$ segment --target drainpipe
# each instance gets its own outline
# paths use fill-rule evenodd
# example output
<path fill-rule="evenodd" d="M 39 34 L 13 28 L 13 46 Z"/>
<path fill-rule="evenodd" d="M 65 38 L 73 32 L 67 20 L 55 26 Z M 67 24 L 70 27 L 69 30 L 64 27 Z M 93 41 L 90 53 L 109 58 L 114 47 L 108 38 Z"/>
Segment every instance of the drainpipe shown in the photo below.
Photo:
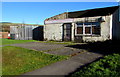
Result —
<path fill-rule="evenodd" d="M 113 15 L 109 16 L 111 17 L 110 20 L 110 40 L 112 40 L 112 28 L 113 24 L 112 26 L 113 19 Z"/>

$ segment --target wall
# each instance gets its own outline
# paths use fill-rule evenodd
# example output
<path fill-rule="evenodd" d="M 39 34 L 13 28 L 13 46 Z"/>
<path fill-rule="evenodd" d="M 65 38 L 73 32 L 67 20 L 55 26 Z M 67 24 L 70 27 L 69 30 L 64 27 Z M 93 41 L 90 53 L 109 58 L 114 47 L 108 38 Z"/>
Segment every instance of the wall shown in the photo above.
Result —
<path fill-rule="evenodd" d="M 22 40 L 32 40 L 32 26 L 10 26 L 10 35 L 11 39 Z"/>
<path fill-rule="evenodd" d="M 82 40 L 83 38 L 83 41 L 87 42 L 98 41 L 103 41 L 111 39 L 110 38 L 110 27 L 111 15 L 107 16 L 104 16 L 100 17 L 102 16 L 92 17 L 88 17 L 87 20 L 86 19 L 87 18 L 78 18 L 74 19 L 73 23 L 72 24 L 72 41 L 75 41 L 78 40 L 76 41 L 81 42 L 81 38 Z M 104 21 L 106 22 L 101 22 L 100 26 L 101 24 L 100 28 L 101 26 L 101 35 L 97 36 L 88 35 L 90 36 L 83 35 L 82 38 L 81 37 L 80 35 L 76 35 L 75 30 L 76 32 L 76 28 L 75 25 L 76 27 L 75 23 L 78 22 L 83 22 L 87 21 L 88 20 L 89 21 L 94 21 L 98 22 L 101 17 L 103 21 L 106 20 Z M 62 41 L 63 30 L 62 25 L 64 24 L 60 23 L 62 24 L 48 24 L 44 25 L 44 40 L 53 40 Z"/>
<path fill-rule="evenodd" d="M 30 26 L 24 25 L 26 26 L 10 26 L 10 35 L 11 39 L 22 40 L 33 40 L 31 39 L 37 40 L 41 40 L 42 42 L 43 38 L 43 31 L 42 33 L 43 27 L 37 26 Z"/>
<path fill-rule="evenodd" d="M 44 26 L 44 40 L 53 40 L 62 41 L 62 32 L 63 34 L 62 25 L 64 24 L 47 24 L 45 25 Z"/>
<path fill-rule="evenodd" d="M 10 33 L 6 32 L 0 32 L 0 38 L 8 38 L 8 34 Z"/>
<path fill-rule="evenodd" d="M 84 42 L 88 42 L 101 41 L 109 40 L 110 38 L 110 25 L 111 15 L 107 16 L 102 16 L 105 20 L 105 22 L 101 22 L 100 26 L 101 24 L 100 28 L 101 26 L 101 35 L 97 36 L 91 36 L 93 35 L 86 36 L 85 34 L 82 38 Z M 97 19 L 101 18 L 102 17 L 89 17 L 88 20 L 90 21 L 97 21 L 95 20 L 99 21 Z M 77 21 L 76 19 L 77 22 L 85 20 L 85 18 L 82 18 L 80 21 L 80 17 Z M 78 38 L 77 36 L 82 37 L 79 35 L 74 35 Z M 90 19 L 91 20 L 89 20 L 89 19 Z"/>
<path fill-rule="evenodd" d="M 112 25 L 112 39 L 115 40 L 120 40 L 120 28 L 119 15 L 119 10 L 116 10 L 114 14 L 113 12 L 112 18 L 113 18 L 112 23 L 113 27 Z"/>
<path fill-rule="evenodd" d="M 75 38 L 75 23 L 72 23 L 72 31 L 71 38 L 73 42 Z"/>
<path fill-rule="evenodd" d="M 52 20 L 65 19 L 67 18 L 67 13 L 64 13 L 57 15 L 46 19 L 45 21 Z"/>

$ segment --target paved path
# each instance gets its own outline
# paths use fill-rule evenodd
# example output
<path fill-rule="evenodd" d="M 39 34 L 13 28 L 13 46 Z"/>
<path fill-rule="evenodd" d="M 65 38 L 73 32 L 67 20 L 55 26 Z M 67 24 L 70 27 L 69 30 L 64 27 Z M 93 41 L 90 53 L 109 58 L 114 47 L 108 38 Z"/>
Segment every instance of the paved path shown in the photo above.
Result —
<path fill-rule="evenodd" d="M 77 55 L 70 58 L 70 59 L 58 62 L 52 64 L 44 67 L 40 69 L 34 70 L 34 71 L 23 74 L 24 75 L 61 75 L 65 76 L 66 75 L 70 75 L 68 74 L 73 72 L 78 68 L 79 68 L 84 65 L 93 61 L 101 57 L 102 57 L 102 55 L 94 53 L 86 52 L 82 52 L 84 53 L 81 53 Z"/>
<path fill-rule="evenodd" d="M 9 46 L 11 45 L 0 45 L 0 47 Z"/>
<path fill-rule="evenodd" d="M 34 71 L 23 74 L 24 75 L 64 75 L 62 76 L 68 75 L 68 74 L 73 72 L 78 68 L 79 68 L 88 63 L 90 63 L 103 56 L 103 55 L 97 53 L 89 52 L 86 51 L 82 49 L 77 49 L 69 47 L 65 47 L 68 45 L 60 44 L 45 43 L 35 42 L 28 42 L 30 43 L 18 44 L 12 44 L 11 46 L 23 47 L 24 48 L 35 50 L 39 51 L 43 51 L 50 54 L 65 55 L 73 55 L 72 57 L 67 60 L 57 62 L 52 64 L 39 69 L 35 70 Z"/>
<path fill-rule="evenodd" d="M 84 51 L 80 49 L 77 49 L 69 47 L 64 47 L 68 45 L 62 44 L 57 44 L 47 43 L 33 42 L 28 42 L 30 43 L 18 44 L 12 44 L 11 46 L 23 47 L 24 48 L 35 50 L 39 51 L 43 51 L 50 54 L 63 55 L 69 55 L 77 53 Z"/>

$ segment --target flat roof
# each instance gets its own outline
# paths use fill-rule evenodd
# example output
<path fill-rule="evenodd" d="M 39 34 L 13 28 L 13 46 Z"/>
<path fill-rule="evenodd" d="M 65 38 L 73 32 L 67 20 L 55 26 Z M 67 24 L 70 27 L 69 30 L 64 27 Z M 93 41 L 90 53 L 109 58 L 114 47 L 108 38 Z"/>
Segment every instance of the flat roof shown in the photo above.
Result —
<path fill-rule="evenodd" d="M 87 17 L 100 16 L 104 16 L 112 14 L 120 7 L 118 6 L 113 6 L 113 7 L 99 8 L 86 10 L 81 11 L 69 12 L 68 13 L 68 18 L 76 18 Z"/>

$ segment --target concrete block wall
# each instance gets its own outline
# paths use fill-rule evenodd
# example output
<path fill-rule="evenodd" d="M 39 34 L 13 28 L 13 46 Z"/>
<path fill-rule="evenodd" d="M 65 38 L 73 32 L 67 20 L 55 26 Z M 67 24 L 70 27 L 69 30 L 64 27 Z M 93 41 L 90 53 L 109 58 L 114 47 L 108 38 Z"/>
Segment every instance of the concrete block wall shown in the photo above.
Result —
<path fill-rule="evenodd" d="M 51 40 L 62 41 L 62 33 L 63 35 L 62 26 L 64 24 L 46 24 L 44 27 L 44 40 Z"/>
<path fill-rule="evenodd" d="M 105 18 L 105 22 L 101 22 L 100 24 L 101 30 L 101 35 L 95 36 L 86 36 L 84 35 L 82 39 L 84 39 L 82 40 L 86 42 L 99 41 L 103 41 L 111 39 L 110 38 L 110 26 L 111 22 L 110 24 L 111 20 L 111 15 L 107 16 L 102 16 Z M 53 40 L 62 41 L 63 33 L 63 26 L 62 28 L 63 24 L 63 23 L 59 24 L 46 24 L 44 27 L 44 40 Z M 80 21 L 80 18 L 78 19 L 79 18 L 73 20 L 76 21 L 72 23 L 72 41 L 74 41 L 76 36 L 80 36 L 75 34 L 76 29 L 75 25 L 76 27 L 75 23 L 76 25 L 76 22 L 82 21 L 81 20 L 83 21 L 85 19 L 83 18 L 82 17 Z M 90 17 L 92 18 L 88 18 L 94 20 L 99 18 L 101 17 Z"/>
<path fill-rule="evenodd" d="M 8 38 L 8 34 L 10 33 L 6 32 L 0 32 L 0 38 Z"/>
<path fill-rule="evenodd" d="M 105 18 L 105 21 L 100 23 L 101 31 L 101 33 L 100 31 L 101 35 L 94 36 L 90 35 L 89 36 L 83 35 L 83 38 L 82 38 L 84 42 L 90 42 L 94 41 L 92 42 L 97 41 L 103 41 L 111 39 L 110 38 L 110 25 L 111 19 L 111 15 L 107 16 L 102 16 L 92 17 L 88 17 L 88 21 L 95 21 L 102 17 Z M 85 20 L 85 18 L 77 18 L 73 20 L 76 22 L 86 21 Z M 74 35 L 79 37 L 81 35 L 76 35 L 76 34 Z M 76 24 L 76 26 L 77 26 L 77 25 Z M 75 29 L 75 31 L 76 31 L 76 30 Z M 75 39 L 74 38 L 74 40 L 75 40 Z"/>
<path fill-rule="evenodd" d="M 101 35 L 99 36 L 88 36 L 90 37 L 85 36 L 83 37 L 83 41 L 90 42 L 94 41 L 92 42 L 97 41 L 103 41 L 111 39 L 110 38 L 110 25 L 111 15 L 107 16 L 105 16 L 105 22 L 101 22 L 100 25 L 101 30 L 100 28 L 101 32 Z"/>
<path fill-rule="evenodd" d="M 58 15 L 57 15 L 49 18 L 44 21 L 52 20 L 65 19 L 67 18 L 67 13 L 63 13 Z"/>

